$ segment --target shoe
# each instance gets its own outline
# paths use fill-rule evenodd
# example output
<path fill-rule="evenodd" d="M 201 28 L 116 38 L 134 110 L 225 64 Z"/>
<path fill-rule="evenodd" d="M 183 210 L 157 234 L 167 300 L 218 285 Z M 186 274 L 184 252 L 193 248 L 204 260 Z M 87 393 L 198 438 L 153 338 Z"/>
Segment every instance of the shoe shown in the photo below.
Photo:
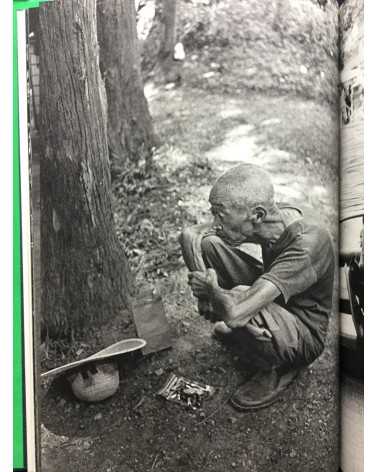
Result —
<path fill-rule="evenodd" d="M 290 384 L 296 379 L 300 371 L 299 369 L 287 370 L 273 369 L 269 371 L 259 371 L 248 381 L 239 388 L 230 400 L 232 406 L 241 411 L 248 411 L 260 409 L 271 405 L 279 399 L 283 391 L 287 389 Z"/>

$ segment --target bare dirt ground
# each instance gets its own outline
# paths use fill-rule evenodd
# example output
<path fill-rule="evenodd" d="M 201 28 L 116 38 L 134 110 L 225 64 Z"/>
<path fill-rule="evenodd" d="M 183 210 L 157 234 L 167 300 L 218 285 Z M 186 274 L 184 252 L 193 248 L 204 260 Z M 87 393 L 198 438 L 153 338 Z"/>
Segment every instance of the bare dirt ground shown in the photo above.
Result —
<path fill-rule="evenodd" d="M 291 97 L 271 97 L 264 95 L 218 95 L 187 87 L 171 90 L 157 89 L 150 85 L 147 91 L 157 132 L 164 144 L 156 151 L 155 171 L 138 186 L 126 190 L 127 176 L 114 184 L 115 214 L 119 237 L 124 243 L 134 268 L 139 267 L 139 279 L 148 279 L 162 294 L 168 318 L 176 333 L 173 349 L 146 357 L 131 356 L 121 362 L 121 385 L 116 394 L 102 403 L 87 404 L 76 401 L 69 392 L 62 394 L 54 384 L 44 386 L 42 394 L 42 451 L 44 472 L 76 471 L 81 472 L 203 471 L 226 472 L 233 470 L 255 472 L 281 471 L 329 472 L 338 470 L 338 428 L 337 327 L 336 309 L 331 320 L 327 346 L 321 357 L 304 372 L 278 403 L 266 409 L 252 413 L 237 413 L 228 403 L 229 396 L 248 375 L 248 370 L 233 353 L 227 350 L 211 337 L 211 324 L 199 317 L 186 282 L 187 273 L 179 253 L 177 237 L 182 227 L 209 219 L 207 198 L 209 190 L 217 175 L 240 162 L 259 163 L 272 173 L 279 199 L 309 205 L 318 211 L 320 218 L 336 237 L 337 219 L 336 209 L 337 121 L 329 105 Z M 205 382 L 217 388 L 216 395 L 204 403 L 203 408 L 193 411 L 159 398 L 157 394 L 171 372 Z M 122 326 L 117 325 L 113 334 L 122 337 Z"/>
<path fill-rule="evenodd" d="M 160 290 L 168 319 L 177 336 L 171 350 L 141 358 L 138 354 L 121 360 L 121 385 L 116 394 L 104 402 L 91 405 L 76 401 L 68 389 L 63 390 L 55 383 L 42 385 L 42 455 L 44 472 L 108 472 L 185 471 L 228 472 L 232 470 L 254 472 L 335 472 L 338 468 L 338 380 L 336 299 L 325 351 L 317 361 L 304 371 L 279 402 L 268 408 L 252 413 L 237 413 L 228 403 L 229 397 L 250 372 L 233 353 L 227 350 L 211 337 L 212 325 L 198 316 L 194 300 L 187 285 L 187 273 L 181 257 L 177 237 L 184 226 L 209 221 L 208 193 L 217 176 L 239 162 L 253 162 L 265 167 L 272 175 L 279 200 L 312 207 L 332 233 L 335 244 L 338 223 L 337 162 L 338 123 L 334 105 L 337 101 L 338 19 L 336 1 L 328 1 L 323 9 L 316 0 L 261 1 L 257 0 L 240 0 L 236 9 L 234 0 L 181 0 L 179 4 L 178 35 L 186 50 L 182 87 L 156 87 L 153 82 L 146 84 L 146 94 L 161 145 L 156 151 L 150 175 L 146 177 L 142 169 L 129 167 L 113 184 L 115 219 L 118 235 L 140 283 L 147 281 Z M 88 354 L 128 335 L 124 319 L 118 317 L 98 332 L 89 327 L 86 339 L 46 345 L 42 351 L 43 371 Z M 158 397 L 157 393 L 172 372 L 209 384 L 217 388 L 215 396 L 204 403 L 201 409 L 191 411 Z M 144 63 L 148 64 L 154 56 L 157 44 L 153 36 L 144 51 Z"/>

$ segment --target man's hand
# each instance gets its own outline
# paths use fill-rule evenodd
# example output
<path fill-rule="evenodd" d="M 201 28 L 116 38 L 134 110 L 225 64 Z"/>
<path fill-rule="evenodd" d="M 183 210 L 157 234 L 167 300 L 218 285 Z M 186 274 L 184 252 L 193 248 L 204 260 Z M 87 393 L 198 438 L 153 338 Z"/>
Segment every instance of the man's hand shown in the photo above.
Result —
<path fill-rule="evenodd" d="M 211 299 L 214 288 L 218 287 L 219 288 L 217 280 L 216 272 L 212 269 L 208 269 L 204 272 L 197 271 L 193 272 L 190 272 L 188 276 L 188 280 L 194 296 L 200 299 Z"/>
<path fill-rule="evenodd" d="M 213 323 L 217 321 L 218 321 L 216 314 L 213 309 L 211 302 L 208 299 L 200 298 L 198 300 L 198 313 L 203 317 Z"/>
<path fill-rule="evenodd" d="M 212 321 L 224 321 L 229 328 L 236 328 L 245 326 L 253 316 L 270 303 L 274 301 L 281 293 L 277 287 L 271 282 L 262 278 L 257 279 L 251 287 L 236 287 L 230 290 L 221 289 L 218 284 L 216 272 L 212 269 L 207 269 L 206 272 L 193 272 L 189 274 L 189 283 L 195 296 L 199 299 L 207 299 L 211 304 L 214 314 Z"/>
<path fill-rule="evenodd" d="M 229 316 L 234 304 L 232 293 L 219 287 L 216 273 L 214 269 L 208 269 L 204 272 L 191 272 L 188 277 L 190 286 L 194 296 L 199 299 L 199 305 L 202 304 L 202 300 L 208 300 L 212 307 L 213 316 L 208 318 L 204 313 L 204 316 L 212 321 L 218 321 L 228 319 Z"/>

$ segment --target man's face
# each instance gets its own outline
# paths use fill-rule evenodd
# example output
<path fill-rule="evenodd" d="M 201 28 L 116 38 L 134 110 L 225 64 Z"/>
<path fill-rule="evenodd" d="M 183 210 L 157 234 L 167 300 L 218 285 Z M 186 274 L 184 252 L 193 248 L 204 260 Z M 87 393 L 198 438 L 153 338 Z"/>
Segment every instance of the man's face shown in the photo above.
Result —
<path fill-rule="evenodd" d="M 236 209 L 229 205 L 223 204 L 218 202 L 210 201 L 212 214 L 214 218 L 213 227 L 216 231 L 217 235 L 227 242 L 234 244 L 240 244 L 248 240 L 248 237 L 251 233 L 252 226 L 247 218 L 246 211 Z"/>

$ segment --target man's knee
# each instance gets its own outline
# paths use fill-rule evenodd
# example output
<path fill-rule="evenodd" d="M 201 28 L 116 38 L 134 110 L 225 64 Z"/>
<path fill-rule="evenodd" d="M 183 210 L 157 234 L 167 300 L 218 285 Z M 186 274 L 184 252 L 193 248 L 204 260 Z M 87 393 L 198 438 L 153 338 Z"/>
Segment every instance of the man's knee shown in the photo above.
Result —
<path fill-rule="evenodd" d="M 192 243 L 193 239 L 195 236 L 195 232 L 193 227 L 187 227 L 189 228 L 185 228 L 179 236 L 179 242 L 181 246 L 181 247 L 185 247 Z"/>
<path fill-rule="evenodd" d="M 206 268 L 202 259 L 201 242 L 206 229 L 203 225 L 198 225 L 186 228 L 185 228 L 179 237 L 179 241 L 181 248 L 184 260 L 188 268 L 192 271 L 205 270 Z"/>
<path fill-rule="evenodd" d="M 203 225 L 196 225 L 189 227 L 185 228 L 182 232 L 179 237 L 179 241 L 182 246 L 185 245 L 187 246 L 192 245 L 203 238 L 209 230 L 209 225 L 205 225 L 201 224 Z"/>
<path fill-rule="evenodd" d="M 214 234 L 210 234 L 203 236 L 201 240 L 201 251 L 205 256 L 214 255 L 217 253 L 216 249 L 224 244 L 221 238 L 218 236 Z"/>

